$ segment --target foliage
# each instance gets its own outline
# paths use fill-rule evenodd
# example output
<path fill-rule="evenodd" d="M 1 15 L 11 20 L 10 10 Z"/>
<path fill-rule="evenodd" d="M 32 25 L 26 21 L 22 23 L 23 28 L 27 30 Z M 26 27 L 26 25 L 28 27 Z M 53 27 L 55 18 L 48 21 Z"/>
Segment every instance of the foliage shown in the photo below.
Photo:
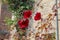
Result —
<path fill-rule="evenodd" d="M 22 12 L 23 10 L 27 10 L 30 9 L 28 10 L 32 9 L 33 5 L 32 3 L 34 2 L 31 0 L 7 0 L 9 5 L 10 10 L 18 13 Z"/>
<path fill-rule="evenodd" d="M 6 24 L 9 26 L 11 26 L 12 25 L 14 21 L 6 17 L 5 20 Z"/>
<path fill-rule="evenodd" d="M 26 10 L 32 10 L 34 1 L 32 0 L 5 0 L 5 2 L 9 3 L 8 4 L 8 8 L 10 12 L 11 10 L 12 15 L 16 16 L 15 17 L 13 21 L 12 19 L 6 17 L 5 21 L 8 26 L 10 26 L 14 24 L 15 24 L 17 31 L 18 33 L 19 31 L 20 39 L 24 33 L 25 34 L 26 33 L 22 31 L 26 29 L 22 29 L 22 30 L 19 28 L 17 23 L 19 19 L 20 20 L 22 17 L 23 19 L 23 11 Z M 3 0 L 3 1 L 4 1 L 4 0 Z"/>

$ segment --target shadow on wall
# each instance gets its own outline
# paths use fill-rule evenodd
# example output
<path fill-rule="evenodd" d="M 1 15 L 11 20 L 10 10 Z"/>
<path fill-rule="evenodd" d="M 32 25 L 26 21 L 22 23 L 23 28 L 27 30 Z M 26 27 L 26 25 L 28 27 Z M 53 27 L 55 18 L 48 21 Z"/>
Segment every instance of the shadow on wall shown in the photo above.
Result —
<path fill-rule="evenodd" d="M 0 13 L 1 12 L 0 18 L 1 16 L 0 23 L 0 40 L 6 38 L 10 37 L 9 36 L 8 27 L 9 26 L 5 25 L 4 19 L 7 17 L 10 17 L 11 19 L 11 14 L 8 10 L 8 5 L 6 4 L 2 4 L 1 7 Z"/>

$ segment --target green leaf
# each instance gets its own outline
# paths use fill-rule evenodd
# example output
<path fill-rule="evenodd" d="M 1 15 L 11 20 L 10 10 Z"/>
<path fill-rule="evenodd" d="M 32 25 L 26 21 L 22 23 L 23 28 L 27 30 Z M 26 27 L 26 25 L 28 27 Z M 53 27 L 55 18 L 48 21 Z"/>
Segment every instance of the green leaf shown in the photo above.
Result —
<path fill-rule="evenodd" d="M 17 12 L 17 10 L 21 11 L 22 10 L 31 9 L 32 9 L 33 5 L 31 5 L 35 2 L 32 0 L 27 0 L 26 2 L 22 2 L 22 0 L 7 0 L 9 5 L 9 7 L 11 10 L 12 12 L 12 10 Z M 29 6 L 30 5 L 32 6 Z M 20 10 L 19 10 L 19 9 L 20 9 Z"/>
<path fill-rule="evenodd" d="M 12 25 L 14 21 L 9 18 L 6 17 L 5 22 L 7 25 L 11 26 Z"/>

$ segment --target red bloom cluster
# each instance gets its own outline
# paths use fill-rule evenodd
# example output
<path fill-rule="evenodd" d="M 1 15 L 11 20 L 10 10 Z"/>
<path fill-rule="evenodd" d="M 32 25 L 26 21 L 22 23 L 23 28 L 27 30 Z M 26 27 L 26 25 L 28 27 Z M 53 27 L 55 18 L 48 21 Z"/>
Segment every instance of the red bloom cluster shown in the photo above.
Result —
<path fill-rule="evenodd" d="M 24 19 L 18 21 L 18 24 L 21 29 L 27 28 L 29 23 L 28 17 L 29 18 L 30 18 L 32 14 L 32 11 L 31 10 L 27 10 L 23 12 L 23 17 Z M 36 21 L 41 19 L 41 13 L 37 12 L 34 18 L 35 22 Z"/>
<path fill-rule="evenodd" d="M 27 27 L 28 27 L 29 20 L 27 19 L 22 19 L 24 20 L 19 20 L 18 23 L 20 28 L 23 29 Z"/>
<path fill-rule="evenodd" d="M 37 12 L 34 18 L 35 22 L 36 21 L 41 19 L 41 13 L 39 12 Z"/>
<path fill-rule="evenodd" d="M 24 19 L 18 21 L 19 27 L 22 29 L 27 28 L 29 23 L 28 17 L 29 18 L 30 18 L 32 14 L 32 11 L 30 10 L 25 10 L 23 13 L 23 17 Z"/>
<path fill-rule="evenodd" d="M 26 19 L 31 17 L 32 13 L 32 11 L 31 10 L 27 10 L 23 12 L 23 17 L 26 18 Z"/>

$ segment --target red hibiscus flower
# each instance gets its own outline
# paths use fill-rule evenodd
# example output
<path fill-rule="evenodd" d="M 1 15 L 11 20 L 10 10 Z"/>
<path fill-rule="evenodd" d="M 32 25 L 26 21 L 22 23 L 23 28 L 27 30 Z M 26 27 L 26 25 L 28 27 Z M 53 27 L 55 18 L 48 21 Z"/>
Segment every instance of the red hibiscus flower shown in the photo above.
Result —
<path fill-rule="evenodd" d="M 35 22 L 36 21 L 41 19 L 41 13 L 39 12 L 37 12 L 34 18 Z"/>
<path fill-rule="evenodd" d="M 30 10 L 26 10 L 23 12 L 24 16 L 23 14 L 24 18 L 28 18 L 31 17 L 32 11 Z"/>
<path fill-rule="evenodd" d="M 24 20 L 20 20 L 19 19 L 18 24 L 21 29 L 27 28 L 29 23 L 29 20 L 27 19 L 22 19 Z"/>

